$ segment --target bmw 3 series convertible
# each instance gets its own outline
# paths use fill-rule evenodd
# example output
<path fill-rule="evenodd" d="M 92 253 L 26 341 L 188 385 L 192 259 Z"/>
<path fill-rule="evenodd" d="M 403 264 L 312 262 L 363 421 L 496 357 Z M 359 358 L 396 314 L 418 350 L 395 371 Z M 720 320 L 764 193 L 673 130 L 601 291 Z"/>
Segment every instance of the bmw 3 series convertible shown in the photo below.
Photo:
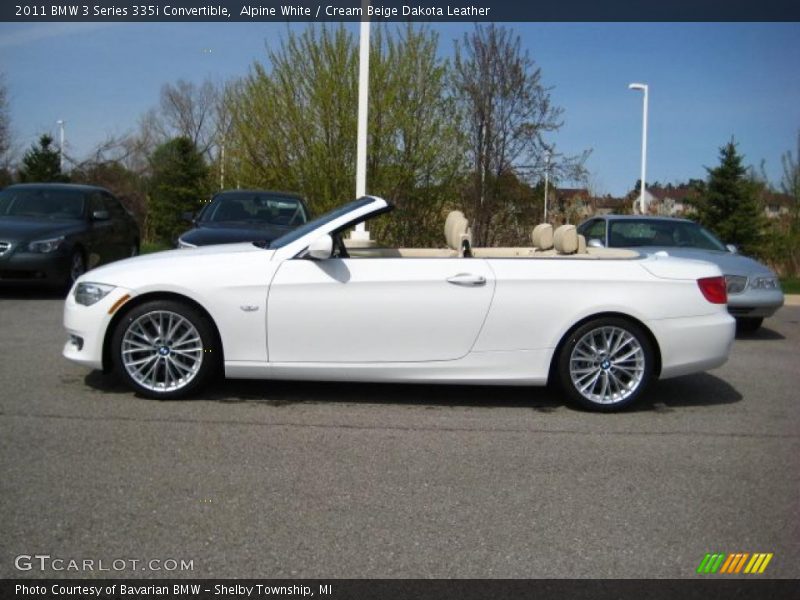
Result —
<path fill-rule="evenodd" d="M 672 257 L 648 256 L 626 249 L 589 248 L 573 226 L 536 225 L 531 234 L 531 247 L 489 248 L 472 247 L 468 221 L 460 211 L 452 211 L 445 220 L 445 244 L 440 248 L 391 248 L 351 243 L 346 235 L 355 225 L 392 210 L 382 198 L 367 196 L 342 206 L 268 243 L 242 243 L 175 250 L 129 259 L 92 270 L 78 279 L 65 302 L 64 322 L 68 335 L 63 356 L 89 368 L 115 371 L 135 392 L 150 398 L 169 399 L 193 396 L 220 371 L 228 378 L 520 385 L 557 384 L 566 398 L 590 410 L 615 411 L 636 402 L 654 379 L 673 377 L 718 367 L 727 360 L 736 327 L 726 308 L 726 284 L 717 265 Z"/>

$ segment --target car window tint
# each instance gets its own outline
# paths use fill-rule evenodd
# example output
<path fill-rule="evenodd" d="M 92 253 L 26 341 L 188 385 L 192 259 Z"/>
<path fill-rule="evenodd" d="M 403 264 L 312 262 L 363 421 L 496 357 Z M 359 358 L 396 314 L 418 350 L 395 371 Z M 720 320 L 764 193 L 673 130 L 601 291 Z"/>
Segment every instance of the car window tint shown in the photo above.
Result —
<path fill-rule="evenodd" d="M 81 192 L 69 189 L 37 188 L 21 188 L 16 189 L 12 187 L 0 191 L 0 215 L 11 216 L 56 219 L 76 219 L 82 217 L 84 208 L 84 198 Z"/>
<path fill-rule="evenodd" d="M 248 192 L 231 192 L 217 195 L 209 206 L 203 210 L 201 220 L 215 222 L 238 221 L 284 226 L 294 226 L 301 225 L 307 222 L 307 215 L 304 207 L 299 198 L 271 193 Z"/>
<path fill-rule="evenodd" d="M 595 220 L 590 222 L 583 232 L 580 232 L 588 239 L 598 239 L 605 242 L 605 220 Z"/>

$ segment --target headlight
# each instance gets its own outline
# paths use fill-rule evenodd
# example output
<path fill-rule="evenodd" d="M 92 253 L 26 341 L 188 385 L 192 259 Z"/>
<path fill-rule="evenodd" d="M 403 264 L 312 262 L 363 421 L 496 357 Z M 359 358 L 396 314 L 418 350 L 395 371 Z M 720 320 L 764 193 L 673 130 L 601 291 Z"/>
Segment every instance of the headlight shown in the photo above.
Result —
<path fill-rule="evenodd" d="M 28 244 L 28 249 L 30 252 L 43 253 L 50 253 L 58 249 L 64 241 L 64 235 L 59 237 L 50 239 L 33 241 Z"/>
<path fill-rule="evenodd" d="M 780 289 L 780 284 L 778 278 L 773 276 L 767 276 L 765 277 L 759 277 L 751 279 L 750 284 L 750 289 L 766 289 L 764 290 Z"/>
<path fill-rule="evenodd" d="M 189 243 L 180 238 L 178 238 L 177 244 L 178 248 L 195 248 L 198 247 L 194 244 Z"/>
<path fill-rule="evenodd" d="M 77 285 L 74 293 L 75 301 L 79 304 L 89 306 L 94 304 L 103 298 L 115 288 L 115 286 L 105 284 L 82 282 Z"/>
<path fill-rule="evenodd" d="M 747 285 L 748 280 L 746 276 L 734 275 L 725 275 L 727 290 L 727 294 L 735 294 L 742 293 L 745 289 Z"/>

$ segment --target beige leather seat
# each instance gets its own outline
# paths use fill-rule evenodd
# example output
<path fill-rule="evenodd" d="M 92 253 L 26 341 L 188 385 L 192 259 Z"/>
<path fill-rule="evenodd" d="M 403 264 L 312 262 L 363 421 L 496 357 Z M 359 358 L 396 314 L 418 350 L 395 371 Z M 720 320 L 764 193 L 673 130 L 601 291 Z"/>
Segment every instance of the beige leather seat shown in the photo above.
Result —
<path fill-rule="evenodd" d="M 577 253 L 579 245 L 577 230 L 574 225 L 562 225 L 555 230 L 553 237 L 554 246 L 557 254 L 564 255 L 569 255 Z"/>
<path fill-rule="evenodd" d="M 471 244 L 471 234 L 468 221 L 461 211 L 452 211 L 447 216 L 444 229 L 445 237 L 448 248 L 455 251 L 458 256 L 464 256 L 465 248 L 469 248 Z"/>
<path fill-rule="evenodd" d="M 551 224 L 543 223 L 534 227 L 531 233 L 531 240 L 536 251 L 546 251 L 552 249 L 554 244 L 553 232 L 553 228 Z"/>

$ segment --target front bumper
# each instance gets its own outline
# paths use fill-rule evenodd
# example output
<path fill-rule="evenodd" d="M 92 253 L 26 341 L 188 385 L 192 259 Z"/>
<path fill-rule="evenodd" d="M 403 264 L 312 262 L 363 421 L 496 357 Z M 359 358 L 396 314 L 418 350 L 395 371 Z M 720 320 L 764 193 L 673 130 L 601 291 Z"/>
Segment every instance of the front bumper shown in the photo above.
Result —
<path fill-rule="evenodd" d="M 117 287 L 101 300 L 90 306 L 86 306 L 76 303 L 74 296 L 74 289 L 70 291 L 64 304 L 63 322 L 69 338 L 64 347 L 62 353 L 65 358 L 82 365 L 95 369 L 103 369 L 103 347 L 108 327 L 113 317 L 108 311 L 125 295 L 132 295 L 130 290 L 123 288 Z"/>
<path fill-rule="evenodd" d="M 70 270 L 70 255 L 57 251 L 49 254 L 17 251 L 9 256 L 0 258 L 0 281 L 39 283 L 64 283 L 69 280 Z"/>
<path fill-rule="evenodd" d="M 728 310 L 731 315 L 735 317 L 743 317 L 764 318 L 772 316 L 784 303 L 784 295 L 780 289 L 755 289 L 747 288 L 744 292 L 736 294 L 730 294 L 728 297 Z"/>

